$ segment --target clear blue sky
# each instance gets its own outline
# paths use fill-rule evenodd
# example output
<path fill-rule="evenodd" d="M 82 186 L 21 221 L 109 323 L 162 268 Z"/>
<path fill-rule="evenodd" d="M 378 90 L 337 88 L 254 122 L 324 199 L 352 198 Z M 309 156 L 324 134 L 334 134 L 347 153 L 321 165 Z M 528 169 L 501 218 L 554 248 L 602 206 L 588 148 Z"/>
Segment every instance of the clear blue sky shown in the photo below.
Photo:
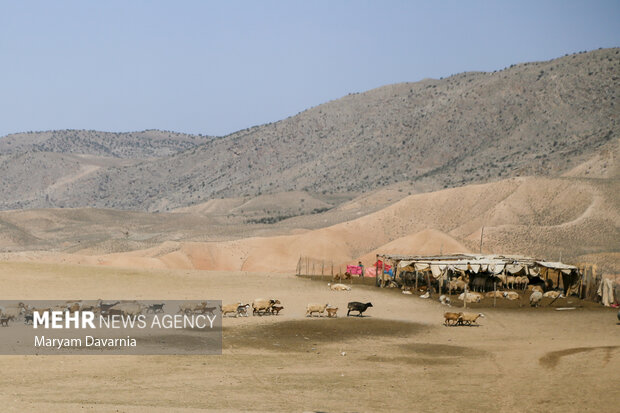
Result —
<path fill-rule="evenodd" d="M 214 135 L 226 134 L 250 126 L 278 120 L 327 101 L 387 84 L 448 75 L 469 70 L 490 71 L 524 61 L 544 60 L 583 50 L 620 46 L 620 1 L 334 1 L 107 1 L 26 1 L 0 0 L 0 136 L 19 131 L 59 129 L 93 129 L 111 131 L 133 131 L 153 128 Z"/>

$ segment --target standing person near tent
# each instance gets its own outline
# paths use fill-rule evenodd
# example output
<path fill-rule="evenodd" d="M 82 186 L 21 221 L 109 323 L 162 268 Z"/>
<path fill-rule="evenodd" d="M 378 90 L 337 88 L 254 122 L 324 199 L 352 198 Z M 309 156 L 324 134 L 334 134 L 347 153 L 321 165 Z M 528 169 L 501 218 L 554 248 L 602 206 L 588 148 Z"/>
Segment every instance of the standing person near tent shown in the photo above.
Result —
<path fill-rule="evenodd" d="M 364 267 L 361 261 L 358 261 L 358 266 L 361 268 L 360 277 L 364 277 L 365 273 L 364 271 Z"/>

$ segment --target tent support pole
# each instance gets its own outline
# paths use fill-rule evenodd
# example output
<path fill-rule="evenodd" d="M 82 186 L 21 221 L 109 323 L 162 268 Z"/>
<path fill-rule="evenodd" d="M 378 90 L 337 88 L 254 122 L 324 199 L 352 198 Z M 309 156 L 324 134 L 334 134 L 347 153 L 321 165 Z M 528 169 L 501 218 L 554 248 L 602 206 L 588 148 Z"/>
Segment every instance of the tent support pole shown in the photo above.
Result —
<path fill-rule="evenodd" d="M 464 291 L 463 308 L 468 308 L 466 307 L 467 299 L 468 287 L 467 283 L 466 283 Z"/>

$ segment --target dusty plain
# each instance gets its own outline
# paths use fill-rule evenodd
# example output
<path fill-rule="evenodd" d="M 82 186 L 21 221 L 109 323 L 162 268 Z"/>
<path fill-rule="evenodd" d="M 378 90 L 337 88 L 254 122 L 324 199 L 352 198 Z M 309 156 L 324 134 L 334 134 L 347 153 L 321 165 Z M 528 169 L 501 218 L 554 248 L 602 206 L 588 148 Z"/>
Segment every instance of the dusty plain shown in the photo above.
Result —
<path fill-rule="evenodd" d="M 483 308 L 485 316 L 476 327 L 444 327 L 442 313 L 448 309 L 439 303 L 370 286 L 353 284 L 352 292 L 331 292 L 325 283 L 284 274 L 155 269 L 144 270 L 60 264 L 0 262 L 1 295 L 6 299 L 36 298 L 131 299 L 193 299 L 206 298 L 248 302 L 257 297 L 278 297 L 285 307 L 280 316 L 225 318 L 222 356 L 0 356 L 0 402 L 3 411 L 109 411 L 132 412 L 203 411 L 256 411 L 260 412 L 301 411 L 352 412 L 394 411 L 527 412 L 614 411 L 620 399 L 620 327 L 617 323 L 616 310 L 578 304 L 575 311 L 557 311 L 553 308 Z M 304 317 L 306 304 L 310 302 L 327 303 L 340 307 L 338 319 Z M 352 300 L 374 303 L 363 318 L 345 316 L 346 303 Z"/>

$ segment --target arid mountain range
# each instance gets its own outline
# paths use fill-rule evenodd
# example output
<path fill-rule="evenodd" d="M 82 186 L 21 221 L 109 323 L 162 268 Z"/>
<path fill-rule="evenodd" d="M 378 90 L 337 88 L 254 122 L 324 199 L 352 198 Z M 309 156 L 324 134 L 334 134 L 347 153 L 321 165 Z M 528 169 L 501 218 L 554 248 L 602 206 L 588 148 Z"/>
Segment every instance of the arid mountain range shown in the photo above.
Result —
<path fill-rule="evenodd" d="M 244 130 L 222 137 L 198 136 L 159 131 L 112 133 L 73 130 L 14 134 L 0 139 L 0 248 L 0 259 L 45 261 L 132 267 L 292 272 L 300 256 L 340 265 L 360 259 L 370 264 L 376 252 L 423 253 L 478 251 L 484 228 L 483 252 L 525 254 L 547 259 L 596 263 L 605 272 L 620 273 L 620 112 L 616 100 L 620 87 L 620 48 L 570 55 L 547 62 L 519 64 L 494 73 L 464 73 L 443 79 L 391 85 L 329 102 L 281 121 Z"/>
<path fill-rule="evenodd" d="M 492 73 L 475 72 L 459 74 L 443 79 L 391 85 L 328 102 L 286 119 L 215 138 L 156 131 L 122 134 L 87 131 L 59 131 L 11 135 L 0 139 L 0 173 L 4 178 L 0 190 L 0 209 L 63 207 L 97 207 L 149 211 L 166 211 L 198 204 L 219 198 L 234 198 L 293 191 L 306 191 L 319 198 L 329 194 L 350 194 L 342 200 L 399 182 L 413 192 L 424 192 L 474 183 L 495 181 L 515 176 L 557 176 L 585 160 L 619 135 L 619 109 L 616 100 L 620 83 L 620 49 L 614 48 L 571 55 L 545 62 L 525 63 Z"/>

